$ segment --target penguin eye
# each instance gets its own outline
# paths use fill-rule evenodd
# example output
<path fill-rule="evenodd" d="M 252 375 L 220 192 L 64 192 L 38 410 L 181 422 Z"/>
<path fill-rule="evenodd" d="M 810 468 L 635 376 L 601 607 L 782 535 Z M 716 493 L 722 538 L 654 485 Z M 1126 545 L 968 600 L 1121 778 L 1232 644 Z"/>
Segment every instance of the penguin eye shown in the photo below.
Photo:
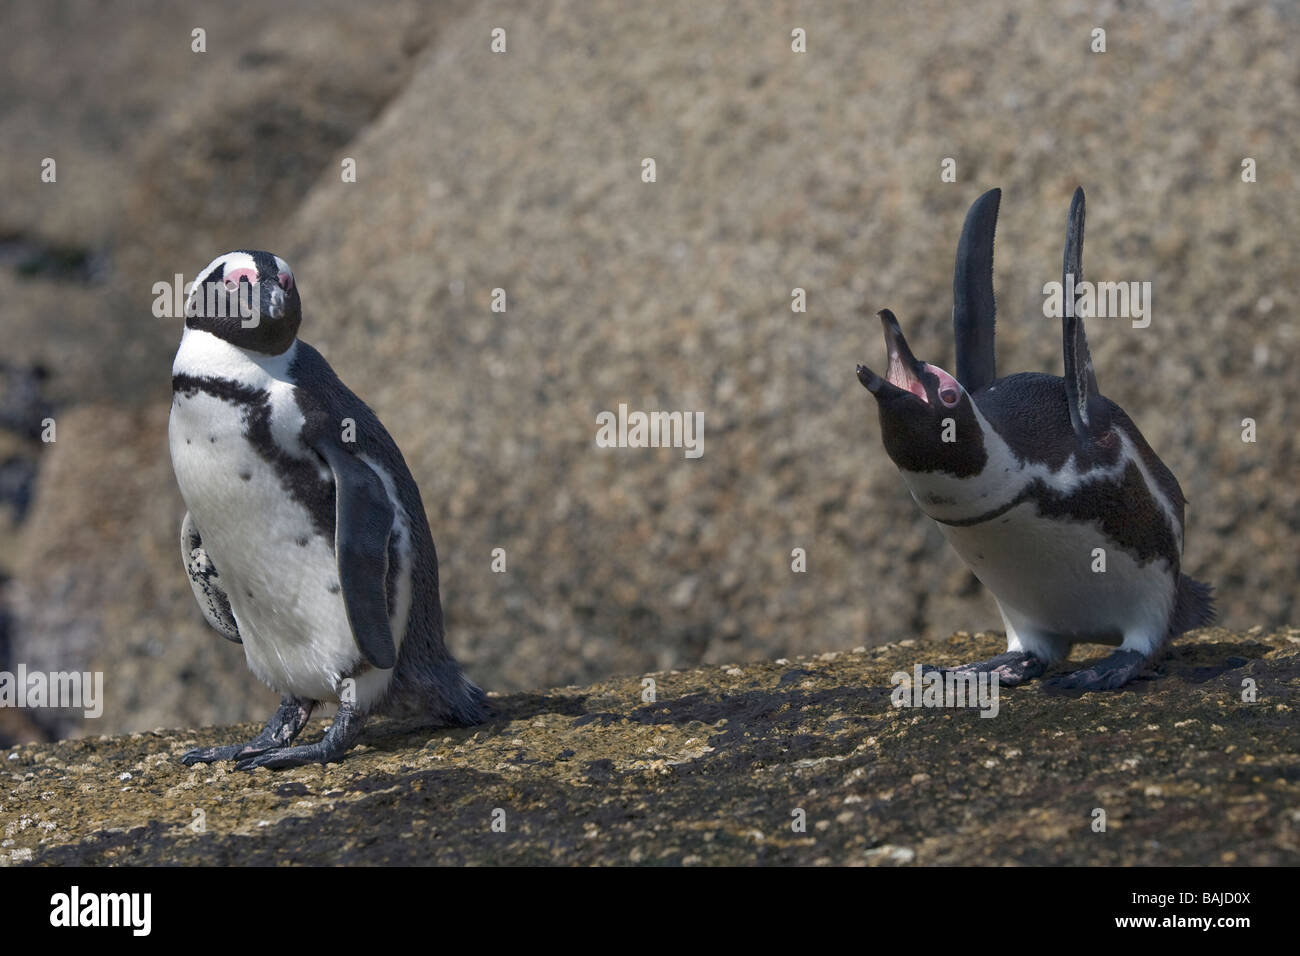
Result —
<path fill-rule="evenodd" d="M 954 407 L 959 403 L 962 393 L 960 385 L 950 374 L 938 367 L 927 363 L 923 368 L 937 378 L 936 385 L 937 395 L 941 403 L 948 408 Z"/>

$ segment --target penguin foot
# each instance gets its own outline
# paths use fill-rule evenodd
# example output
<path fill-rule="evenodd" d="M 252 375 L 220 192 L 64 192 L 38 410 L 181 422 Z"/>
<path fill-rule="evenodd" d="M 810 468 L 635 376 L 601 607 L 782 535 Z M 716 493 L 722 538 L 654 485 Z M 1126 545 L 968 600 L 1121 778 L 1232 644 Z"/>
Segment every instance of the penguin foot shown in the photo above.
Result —
<path fill-rule="evenodd" d="M 181 759 L 185 765 L 191 766 L 197 763 L 208 763 L 246 758 L 287 746 L 296 738 L 306 724 L 314 706 L 314 702 L 285 696 L 261 733 L 246 743 L 233 745 L 198 748 L 188 751 Z"/>
<path fill-rule="evenodd" d="M 334 721 L 321 740 L 314 744 L 268 750 L 239 761 L 234 768 L 240 771 L 250 771 L 259 767 L 271 769 L 285 769 L 315 763 L 322 764 L 341 761 L 360 734 L 365 718 L 349 704 L 341 703 Z"/>
<path fill-rule="evenodd" d="M 1093 667 L 1079 670 L 1049 680 L 1045 684 L 1054 689 L 1081 690 L 1085 691 L 1117 689 L 1125 685 L 1139 673 L 1148 660 L 1147 656 L 1135 651 L 1119 650 L 1109 655 Z"/>
<path fill-rule="evenodd" d="M 1039 676 L 1047 670 L 1047 663 L 1039 658 L 1025 652 L 1006 652 L 990 659 L 949 668 L 940 668 L 928 665 L 922 668 L 923 673 L 937 672 L 943 674 L 950 672 L 959 674 L 980 673 L 997 673 L 999 686 L 1014 686 Z"/>

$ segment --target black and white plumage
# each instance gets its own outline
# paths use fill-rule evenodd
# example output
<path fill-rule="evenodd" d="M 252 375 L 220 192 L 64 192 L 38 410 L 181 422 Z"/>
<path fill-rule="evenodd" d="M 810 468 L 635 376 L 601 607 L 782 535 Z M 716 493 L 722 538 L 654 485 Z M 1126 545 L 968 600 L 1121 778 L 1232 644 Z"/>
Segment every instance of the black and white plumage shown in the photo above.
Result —
<path fill-rule="evenodd" d="M 340 759 L 355 740 L 367 715 L 377 711 L 425 716 L 431 724 L 474 725 L 487 716 L 485 697 L 445 649 L 436 553 L 419 492 L 397 446 L 372 411 L 341 382 L 319 352 L 297 338 L 302 304 L 289 265 L 270 253 L 244 250 L 221 255 L 203 270 L 187 301 L 186 325 L 174 363 L 169 439 L 175 475 L 188 510 L 181 528 L 182 558 L 198 604 L 211 625 L 230 640 L 242 643 L 250 670 L 284 698 L 262 734 L 245 745 L 194 749 L 183 758 L 189 763 L 236 759 L 240 768 L 289 766 Z M 288 747 L 321 701 L 339 701 L 338 715 L 322 742 Z"/>
<path fill-rule="evenodd" d="M 994 351 L 993 239 L 1001 191 L 992 189 L 971 205 L 959 244 L 955 271 L 953 316 L 958 376 L 914 358 L 892 313 L 880 312 L 890 361 L 885 378 L 860 365 L 857 377 L 877 400 L 883 442 L 916 501 L 995 598 L 1007 629 L 1007 653 L 956 670 L 997 673 L 1002 684 L 1014 684 L 1041 674 L 1080 641 L 1120 646 L 1096 666 L 1055 679 L 1054 685 L 1079 689 L 1116 688 L 1133 678 L 1178 633 L 1213 621 L 1210 587 L 1181 573 L 1185 500 L 1177 481 L 1122 409 L 1099 393 L 1081 317 L 1070 302 L 1063 320 L 1064 378 L 1027 372 L 996 379 Z M 1068 221 L 1063 270 L 1081 284 L 1085 200 L 1081 189 L 1075 192 Z M 1104 549 L 1105 571 L 1097 570 L 1096 548 Z"/>

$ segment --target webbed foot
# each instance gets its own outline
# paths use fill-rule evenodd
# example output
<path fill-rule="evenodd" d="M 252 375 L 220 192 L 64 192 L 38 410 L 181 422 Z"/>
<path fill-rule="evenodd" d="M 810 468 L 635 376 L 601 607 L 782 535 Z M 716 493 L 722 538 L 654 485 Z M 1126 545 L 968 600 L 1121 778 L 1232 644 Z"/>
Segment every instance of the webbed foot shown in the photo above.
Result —
<path fill-rule="evenodd" d="M 959 674 L 980 673 L 997 674 L 999 686 L 1015 686 L 1039 676 L 1046 671 L 1047 665 L 1045 661 L 1028 653 L 1015 651 L 1003 653 L 985 661 L 975 662 L 950 668 L 942 668 L 931 666 L 923 667 L 923 673 L 935 672 L 944 673 L 951 672 Z"/>
<path fill-rule="evenodd" d="M 190 766 L 199 763 L 208 763 L 247 758 L 285 747 L 295 739 L 306 724 L 314 706 L 314 702 L 286 696 L 261 733 L 246 743 L 233 745 L 198 748 L 189 751 L 180 758 L 185 765 Z"/>
<path fill-rule="evenodd" d="M 262 767 L 270 769 L 285 769 L 315 763 L 322 764 L 341 761 L 360 734 L 365 717 L 348 704 L 341 703 L 334 721 L 321 740 L 313 744 L 272 749 L 250 756 L 236 764 L 235 770 L 247 771 Z"/>
<path fill-rule="evenodd" d="M 1078 670 L 1046 681 L 1048 687 L 1055 689 L 1081 690 L 1086 691 L 1119 689 L 1139 674 L 1148 660 L 1147 656 L 1136 651 L 1119 650 L 1111 654 L 1092 667 Z"/>

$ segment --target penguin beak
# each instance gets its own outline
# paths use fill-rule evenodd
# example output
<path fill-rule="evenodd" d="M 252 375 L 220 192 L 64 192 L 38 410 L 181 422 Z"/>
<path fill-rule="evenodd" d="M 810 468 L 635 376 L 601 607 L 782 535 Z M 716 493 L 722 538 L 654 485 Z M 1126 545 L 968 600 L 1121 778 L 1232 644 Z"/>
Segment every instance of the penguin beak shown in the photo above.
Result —
<path fill-rule="evenodd" d="M 879 399 L 891 392 L 900 392 L 897 389 L 866 366 L 858 364 L 856 368 L 859 381 L 864 387 Z"/>
<path fill-rule="evenodd" d="M 877 314 L 883 325 L 889 365 L 884 379 L 865 366 L 857 365 L 858 380 L 880 401 L 894 398 L 909 393 L 929 405 L 928 395 L 919 374 L 922 365 L 912 354 L 894 314 L 886 309 Z"/>
<path fill-rule="evenodd" d="M 286 298 L 284 290 L 278 286 L 270 290 L 268 313 L 273 319 L 277 319 L 282 318 L 285 312 L 285 300 Z"/>

